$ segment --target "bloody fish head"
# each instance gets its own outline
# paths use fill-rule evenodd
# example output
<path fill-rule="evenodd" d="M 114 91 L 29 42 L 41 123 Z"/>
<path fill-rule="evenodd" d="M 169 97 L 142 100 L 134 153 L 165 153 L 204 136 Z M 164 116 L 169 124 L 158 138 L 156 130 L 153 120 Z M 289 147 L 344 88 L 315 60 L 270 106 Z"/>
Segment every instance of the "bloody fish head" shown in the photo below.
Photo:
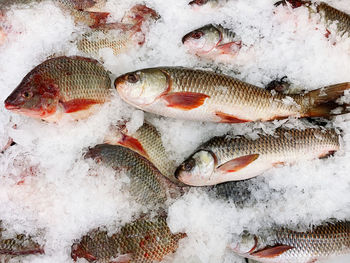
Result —
<path fill-rule="evenodd" d="M 122 98 L 129 103 L 135 106 L 142 106 L 149 105 L 153 103 L 163 95 L 164 95 L 168 92 L 170 88 L 171 82 L 169 75 L 165 72 L 160 69 L 156 68 L 152 68 L 150 69 L 145 69 L 125 74 L 119 77 L 115 81 L 115 87 Z"/>
<path fill-rule="evenodd" d="M 207 182 L 212 179 L 211 177 L 215 170 L 216 160 L 215 156 L 212 152 L 204 150 L 200 150 L 195 153 L 186 160 L 179 166 L 175 172 L 175 177 L 179 180 L 185 184 L 195 186 L 200 186 L 207 185 Z"/>
<path fill-rule="evenodd" d="M 43 118 L 47 117 L 55 113 L 56 111 L 59 99 L 59 91 L 58 87 L 52 80 L 48 80 L 44 78 L 39 74 L 34 74 L 32 75 L 27 75 L 20 84 L 8 97 L 5 101 L 5 108 L 12 111 L 32 117 Z"/>
<path fill-rule="evenodd" d="M 150 20 L 158 20 L 160 17 L 158 13 L 154 10 L 150 8 L 145 5 L 138 4 L 138 5 L 133 6 L 124 16 L 122 20 L 123 23 L 135 24 Z"/>
<path fill-rule="evenodd" d="M 195 30 L 185 35 L 182 39 L 183 44 L 188 48 L 191 53 L 198 54 L 204 54 L 209 52 L 219 45 L 222 40 L 222 34 L 219 29 L 218 29 L 213 25 L 210 24 Z"/>

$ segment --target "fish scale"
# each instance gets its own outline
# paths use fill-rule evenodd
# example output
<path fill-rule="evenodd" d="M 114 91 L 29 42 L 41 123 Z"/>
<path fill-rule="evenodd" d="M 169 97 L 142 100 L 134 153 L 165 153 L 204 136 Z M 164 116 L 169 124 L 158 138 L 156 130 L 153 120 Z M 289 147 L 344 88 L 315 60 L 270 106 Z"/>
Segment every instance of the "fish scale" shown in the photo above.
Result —
<path fill-rule="evenodd" d="M 276 228 L 267 231 L 262 235 L 257 236 L 258 243 L 256 248 L 251 253 L 242 253 L 243 256 L 265 263 L 304 263 L 315 262 L 312 260 L 320 260 L 329 258 L 331 256 L 341 255 L 350 252 L 350 222 L 346 221 L 338 221 L 333 223 L 329 223 L 314 227 L 307 231 L 303 232 L 295 231 L 284 228 Z M 280 247 L 283 246 L 287 246 L 287 249 L 283 249 L 277 253 L 274 247 Z"/>
<path fill-rule="evenodd" d="M 342 33 L 343 34 L 347 33 L 350 34 L 350 15 L 337 9 L 336 9 L 329 5 L 323 2 L 321 2 L 321 3 L 317 5 L 317 10 L 326 21 L 328 23 L 337 22 L 336 24 L 338 32 Z"/>
<path fill-rule="evenodd" d="M 85 258 L 90 262 L 111 262 L 112 258 L 118 262 L 126 262 L 151 263 L 155 261 L 159 262 L 168 254 L 175 252 L 178 246 L 178 241 L 186 236 L 184 233 L 172 234 L 166 222 L 166 217 L 159 216 L 153 219 L 143 218 L 127 224 L 122 227 L 119 232 L 109 236 L 108 233 L 99 229 L 92 231 L 82 238 L 79 243 L 75 243 L 72 247 L 72 259 Z"/>

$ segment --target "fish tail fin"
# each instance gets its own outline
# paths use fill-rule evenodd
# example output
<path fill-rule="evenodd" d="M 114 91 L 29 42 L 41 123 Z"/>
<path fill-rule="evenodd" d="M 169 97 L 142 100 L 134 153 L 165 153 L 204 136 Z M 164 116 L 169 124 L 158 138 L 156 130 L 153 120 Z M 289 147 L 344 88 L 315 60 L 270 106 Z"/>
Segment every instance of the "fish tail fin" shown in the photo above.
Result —
<path fill-rule="evenodd" d="M 310 107 L 306 114 L 305 113 L 306 117 L 327 117 L 344 114 L 350 112 L 350 105 L 345 103 L 341 103 L 338 99 L 345 95 L 345 91 L 350 90 L 350 82 L 345 82 L 347 83 L 342 83 L 328 86 L 312 91 L 307 94 L 309 97 L 310 103 Z"/>

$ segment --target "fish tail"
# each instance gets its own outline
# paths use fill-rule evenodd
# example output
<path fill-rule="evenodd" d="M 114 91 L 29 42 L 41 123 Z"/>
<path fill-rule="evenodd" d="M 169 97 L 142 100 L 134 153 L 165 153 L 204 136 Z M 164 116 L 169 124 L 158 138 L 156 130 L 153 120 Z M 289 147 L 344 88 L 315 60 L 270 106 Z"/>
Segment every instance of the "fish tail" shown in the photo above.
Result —
<path fill-rule="evenodd" d="M 344 114 L 350 112 L 350 105 L 337 100 L 344 96 L 345 91 L 350 90 L 350 82 L 346 82 L 325 87 L 312 91 L 307 94 L 309 97 L 310 107 L 305 115 L 307 117 L 327 117 Z"/>

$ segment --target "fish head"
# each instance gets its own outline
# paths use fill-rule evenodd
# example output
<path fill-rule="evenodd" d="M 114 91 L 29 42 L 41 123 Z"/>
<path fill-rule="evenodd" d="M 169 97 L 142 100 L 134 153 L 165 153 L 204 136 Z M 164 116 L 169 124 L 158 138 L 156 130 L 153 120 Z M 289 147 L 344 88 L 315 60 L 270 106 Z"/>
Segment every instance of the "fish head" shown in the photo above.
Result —
<path fill-rule="evenodd" d="M 200 186 L 207 185 L 207 182 L 211 180 L 215 169 L 216 163 L 216 158 L 213 152 L 205 150 L 199 150 L 183 162 L 177 169 L 175 173 L 175 177 L 179 180 L 185 184 L 195 186 Z"/>
<path fill-rule="evenodd" d="M 235 253 L 242 255 L 247 255 L 257 250 L 258 246 L 258 241 L 259 243 L 258 237 L 245 231 L 241 234 L 239 242 L 235 244 L 230 245 Z"/>
<path fill-rule="evenodd" d="M 189 5 L 191 5 L 193 7 L 198 6 L 202 6 L 208 3 L 210 1 L 208 0 L 194 0 L 190 2 L 189 1 Z"/>
<path fill-rule="evenodd" d="M 136 106 L 141 106 L 150 105 L 158 99 L 163 95 L 167 93 L 170 87 L 170 76 L 165 72 L 156 68 L 151 69 L 146 69 L 128 73 L 119 77 L 115 81 L 115 87 L 122 98 L 126 101 Z"/>
<path fill-rule="evenodd" d="M 222 40 L 222 34 L 220 30 L 218 28 L 211 24 L 205 26 L 195 30 L 185 35 L 182 39 L 183 44 L 187 47 L 190 52 L 196 54 L 204 54 L 209 52 L 219 45 Z"/>
<path fill-rule="evenodd" d="M 150 8 L 145 5 L 140 4 L 136 4 L 138 5 L 133 6 L 124 16 L 122 19 L 122 22 L 128 24 L 135 24 L 146 21 L 150 21 L 154 20 L 155 21 L 159 19 L 160 17 L 158 13 L 154 10 Z"/>
<path fill-rule="evenodd" d="M 44 78 L 38 74 L 35 74 L 25 78 L 15 90 L 9 95 L 5 101 L 5 108 L 12 111 L 28 116 L 40 118 L 44 118 L 54 114 L 57 108 L 59 99 L 59 90 L 58 86 L 51 79 L 51 81 Z"/>

